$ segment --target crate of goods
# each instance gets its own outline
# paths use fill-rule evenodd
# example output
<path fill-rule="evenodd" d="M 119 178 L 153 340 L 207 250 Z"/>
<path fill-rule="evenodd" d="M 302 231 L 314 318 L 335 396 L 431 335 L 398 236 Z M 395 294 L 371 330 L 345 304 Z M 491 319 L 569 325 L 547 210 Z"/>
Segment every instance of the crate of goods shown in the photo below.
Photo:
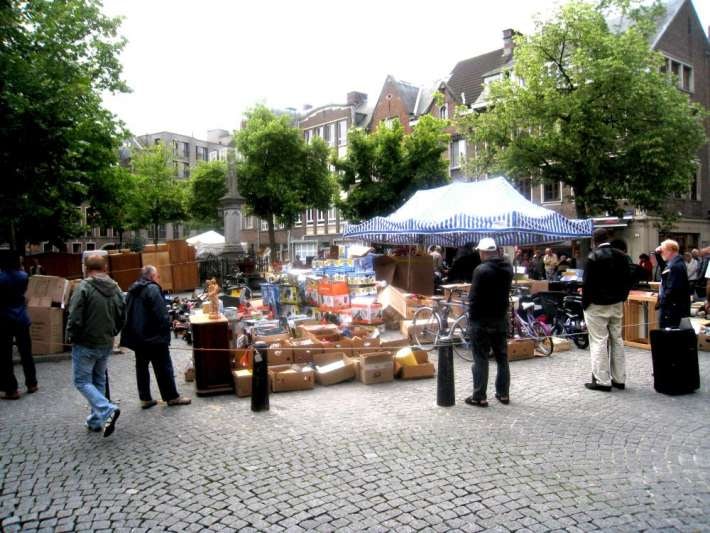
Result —
<path fill-rule="evenodd" d="M 710 324 L 705 324 L 705 323 L 701 325 L 700 330 L 698 336 L 698 349 L 702 351 L 710 351 Z"/>
<path fill-rule="evenodd" d="M 298 326 L 297 331 L 299 337 L 315 339 L 315 340 L 332 342 L 340 339 L 340 332 L 338 326 L 334 324 L 303 324 Z"/>
<path fill-rule="evenodd" d="M 286 365 L 269 367 L 269 375 L 273 392 L 283 392 L 303 390 L 309 390 L 314 388 L 315 378 L 314 370 L 309 366 L 295 365 Z"/>
<path fill-rule="evenodd" d="M 283 284 L 279 286 L 279 300 L 282 305 L 287 304 L 299 304 L 298 287 L 294 285 Z"/>
<path fill-rule="evenodd" d="M 382 304 L 372 301 L 359 301 L 357 300 L 352 303 L 351 309 L 352 321 L 355 324 L 363 324 L 367 325 L 374 324 L 380 324 L 384 321 Z"/>
<path fill-rule="evenodd" d="M 304 338 L 302 339 L 291 339 L 288 341 L 292 351 L 294 363 L 303 364 L 313 363 L 315 355 L 322 353 L 323 349 L 323 344 L 314 339 L 308 338 Z"/>
<path fill-rule="evenodd" d="M 321 301 L 319 295 L 318 289 L 318 285 L 320 278 L 316 277 L 306 277 L 305 288 L 304 292 L 305 296 L 304 298 L 307 306 L 321 306 Z"/>
<path fill-rule="evenodd" d="M 342 353 L 337 357 L 330 361 L 324 361 L 320 364 L 316 364 L 315 369 L 315 377 L 318 384 L 326 386 L 344 382 L 355 378 L 356 368 L 351 358 Z"/>
<path fill-rule="evenodd" d="M 318 291 L 321 301 L 321 311 L 327 311 L 336 312 L 350 307 L 350 298 L 349 289 L 346 281 L 334 281 L 324 278 L 319 281 Z"/>
<path fill-rule="evenodd" d="M 361 354 L 359 358 L 359 373 L 358 377 L 361 382 L 365 384 L 375 384 L 393 381 L 394 377 L 394 370 L 393 355 L 388 352 L 373 352 L 375 353 Z"/>
<path fill-rule="evenodd" d="M 401 379 L 411 379 L 430 378 L 435 375 L 435 367 L 429 360 L 427 352 L 418 349 L 412 350 L 409 346 L 399 350 L 395 356 L 395 375 Z"/>
<path fill-rule="evenodd" d="M 293 349 L 287 340 L 285 340 L 269 345 L 267 352 L 267 362 L 269 366 L 278 365 L 290 364 L 294 362 Z"/>

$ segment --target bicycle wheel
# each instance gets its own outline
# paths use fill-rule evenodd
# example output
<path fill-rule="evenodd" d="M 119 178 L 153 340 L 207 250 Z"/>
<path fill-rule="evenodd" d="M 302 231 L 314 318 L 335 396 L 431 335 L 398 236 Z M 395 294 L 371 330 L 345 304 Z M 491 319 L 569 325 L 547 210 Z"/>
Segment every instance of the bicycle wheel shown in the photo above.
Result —
<path fill-rule="evenodd" d="M 412 324 L 412 337 L 418 348 L 425 351 L 431 351 L 435 346 L 438 340 L 440 332 L 440 324 L 438 318 L 430 307 L 421 307 L 414 314 Z"/>
<path fill-rule="evenodd" d="M 535 338 L 535 349 L 542 354 L 546 356 L 550 355 L 553 351 L 554 345 L 552 338 L 546 331 L 543 325 L 537 322 L 533 322 L 531 328 L 533 335 Z"/>
<path fill-rule="evenodd" d="M 453 345 L 453 351 L 457 356 L 466 361 L 473 361 L 473 356 L 470 335 L 467 326 L 467 319 L 464 314 L 456 320 L 451 329 L 450 333 Z"/>

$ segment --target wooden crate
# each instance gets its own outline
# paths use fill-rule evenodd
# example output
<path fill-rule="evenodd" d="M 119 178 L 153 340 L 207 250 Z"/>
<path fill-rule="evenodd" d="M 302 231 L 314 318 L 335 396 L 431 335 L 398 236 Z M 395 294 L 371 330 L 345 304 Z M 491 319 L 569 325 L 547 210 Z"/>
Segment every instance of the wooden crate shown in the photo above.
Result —
<path fill-rule="evenodd" d="M 108 258 L 111 277 L 116 281 L 123 291 L 127 291 L 130 286 L 139 278 L 141 271 L 142 263 L 141 258 L 141 254 L 128 252 L 130 253 L 109 254 Z"/>
<path fill-rule="evenodd" d="M 624 304 L 624 315 L 623 320 L 622 335 L 625 345 L 638 348 L 650 350 L 650 331 L 658 328 L 657 315 L 655 308 L 658 296 L 653 293 L 638 291 L 631 291 L 627 300 Z"/>
<path fill-rule="evenodd" d="M 172 270 L 170 263 L 170 259 L 169 252 L 167 251 L 151 252 L 143 252 L 141 255 L 143 266 L 148 265 L 152 265 L 156 267 L 159 273 L 161 279 L 160 284 L 164 291 L 173 291 Z"/>

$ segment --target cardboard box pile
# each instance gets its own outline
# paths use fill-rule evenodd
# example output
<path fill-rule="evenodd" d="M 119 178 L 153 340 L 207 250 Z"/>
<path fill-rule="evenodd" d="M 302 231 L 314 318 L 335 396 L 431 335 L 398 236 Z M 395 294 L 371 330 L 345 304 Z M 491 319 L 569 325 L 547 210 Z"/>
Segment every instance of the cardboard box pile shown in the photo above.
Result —
<path fill-rule="evenodd" d="M 32 323 L 30 327 L 30 336 L 32 343 L 32 354 L 46 354 L 61 353 L 65 351 L 64 340 L 64 315 L 65 309 L 68 305 L 70 296 L 70 287 L 69 281 L 61 277 L 36 275 L 30 277 L 26 294 L 29 316 Z"/>

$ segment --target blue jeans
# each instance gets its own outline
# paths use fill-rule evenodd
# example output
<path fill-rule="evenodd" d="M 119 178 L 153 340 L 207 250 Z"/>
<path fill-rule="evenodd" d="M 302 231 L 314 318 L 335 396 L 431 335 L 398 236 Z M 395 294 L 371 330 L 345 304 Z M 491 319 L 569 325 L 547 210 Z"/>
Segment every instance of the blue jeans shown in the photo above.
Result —
<path fill-rule="evenodd" d="M 116 410 L 117 406 L 109 401 L 105 396 L 106 384 L 106 374 L 108 358 L 112 351 L 112 346 L 97 348 L 86 347 L 75 344 L 72 349 L 73 371 L 74 384 L 78 391 L 86 398 L 90 405 L 92 411 L 86 420 L 86 425 L 92 429 L 101 428 L 112 413 Z"/>
<path fill-rule="evenodd" d="M 497 365 L 497 374 L 495 384 L 497 394 L 502 397 L 509 397 L 510 376 L 507 352 L 507 321 L 494 324 L 483 324 L 472 321 L 469 324 L 474 362 L 472 366 L 473 382 L 473 400 L 486 400 L 489 370 L 488 357 L 492 349 Z"/>

